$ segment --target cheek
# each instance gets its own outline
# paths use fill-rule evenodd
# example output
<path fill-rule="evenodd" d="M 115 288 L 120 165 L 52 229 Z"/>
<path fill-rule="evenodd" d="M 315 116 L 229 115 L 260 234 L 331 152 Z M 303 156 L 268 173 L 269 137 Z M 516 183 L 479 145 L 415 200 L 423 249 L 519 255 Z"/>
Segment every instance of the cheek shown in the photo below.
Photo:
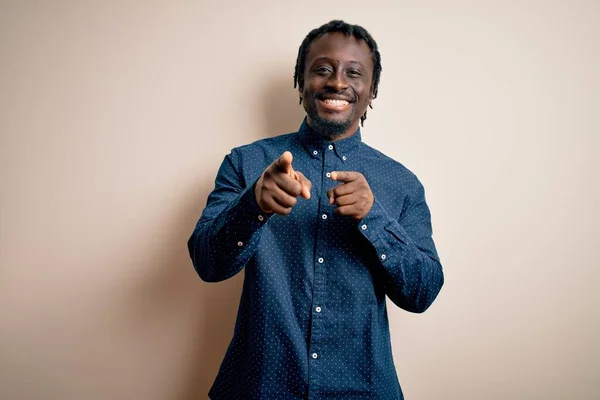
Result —
<path fill-rule="evenodd" d="M 356 106 L 356 112 L 362 115 L 366 111 L 367 111 L 370 100 L 369 93 L 365 92 L 367 93 L 363 93 L 359 96 L 359 100 Z"/>

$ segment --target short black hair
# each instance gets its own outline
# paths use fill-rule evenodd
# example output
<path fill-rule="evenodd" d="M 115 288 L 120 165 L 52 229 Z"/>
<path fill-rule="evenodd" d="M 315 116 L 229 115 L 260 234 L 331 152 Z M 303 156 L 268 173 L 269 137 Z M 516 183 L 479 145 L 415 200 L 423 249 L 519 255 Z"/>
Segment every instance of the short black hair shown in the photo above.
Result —
<path fill-rule="evenodd" d="M 367 30 L 360 26 L 349 24 L 341 20 L 332 20 L 330 22 L 312 30 L 304 39 L 299 49 L 295 68 L 294 79 L 294 89 L 298 86 L 303 90 L 304 82 L 304 76 L 305 60 L 306 54 L 311 43 L 316 39 L 330 32 L 340 32 L 364 41 L 370 48 L 374 66 L 372 79 L 373 91 L 373 98 L 377 97 L 379 81 L 382 69 L 381 62 L 381 58 L 376 41 L 372 37 Z M 361 118 L 361 125 L 364 126 L 364 122 L 368 116 L 366 110 L 364 114 Z M 300 103 L 303 101 L 301 97 Z"/>

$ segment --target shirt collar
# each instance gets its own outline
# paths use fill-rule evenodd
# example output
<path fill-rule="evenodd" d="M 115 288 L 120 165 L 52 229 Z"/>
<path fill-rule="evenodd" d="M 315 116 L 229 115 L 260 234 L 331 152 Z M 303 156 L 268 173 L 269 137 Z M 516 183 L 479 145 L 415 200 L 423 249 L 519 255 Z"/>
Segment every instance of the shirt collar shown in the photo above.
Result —
<path fill-rule="evenodd" d="M 360 127 L 352 136 L 335 141 L 332 141 L 325 137 L 317 133 L 309 126 L 305 117 L 298 132 L 299 139 L 303 145 L 312 156 L 317 156 L 328 146 L 332 145 L 338 157 L 344 161 L 346 161 L 345 155 L 357 148 L 362 141 Z"/>

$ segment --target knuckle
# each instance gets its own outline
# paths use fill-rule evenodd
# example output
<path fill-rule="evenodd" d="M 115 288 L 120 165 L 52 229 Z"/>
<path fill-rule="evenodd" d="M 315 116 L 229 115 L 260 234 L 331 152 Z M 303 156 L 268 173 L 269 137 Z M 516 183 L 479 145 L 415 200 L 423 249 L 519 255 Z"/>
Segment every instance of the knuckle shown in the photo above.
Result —
<path fill-rule="evenodd" d="M 301 194 L 302 189 L 302 185 L 298 182 L 295 183 L 292 189 L 293 193 L 293 195 L 297 196 Z"/>
<path fill-rule="evenodd" d="M 272 181 L 270 180 L 266 180 L 264 181 L 262 186 L 263 190 L 268 192 L 272 191 L 274 185 Z"/>

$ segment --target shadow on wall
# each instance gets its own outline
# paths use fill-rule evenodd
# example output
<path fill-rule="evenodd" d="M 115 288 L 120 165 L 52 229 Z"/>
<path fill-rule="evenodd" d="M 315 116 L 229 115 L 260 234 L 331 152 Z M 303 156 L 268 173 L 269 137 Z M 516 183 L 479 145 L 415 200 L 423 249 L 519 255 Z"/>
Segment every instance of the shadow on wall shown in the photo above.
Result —
<path fill-rule="evenodd" d="M 197 284 L 201 287 L 198 306 L 202 314 L 201 324 L 198 334 L 199 342 L 192 358 L 198 360 L 191 371 L 191 375 L 183 399 L 187 400 L 196 399 L 205 400 L 215 378 L 232 336 L 242 288 L 244 270 L 235 276 L 225 281 L 217 283 L 206 283 L 199 280 Z M 254 137 L 242 140 L 247 142 L 290 132 L 296 131 L 300 125 L 304 116 L 304 109 L 298 103 L 297 90 L 293 90 L 293 74 L 273 74 L 282 78 L 275 80 L 265 89 L 262 100 L 264 104 L 264 115 L 263 126 L 258 128 L 255 132 L 266 132 L 262 137 Z M 201 210 L 197 209 L 197 204 L 203 204 L 213 186 L 214 177 L 209 177 L 203 185 L 201 197 L 192 199 L 191 203 L 196 205 L 194 212 L 188 213 L 190 220 L 185 222 L 185 226 L 193 226 Z"/>
<path fill-rule="evenodd" d="M 299 98 L 298 89 L 293 89 L 293 69 L 288 73 L 279 73 L 270 75 L 278 77 L 277 79 L 273 79 L 270 85 L 266 86 L 263 93 L 264 113 L 264 125 L 265 136 L 253 138 L 254 140 L 266 137 L 271 137 L 285 133 L 294 132 L 298 130 L 305 115 L 304 107 L 299 104 Z"/>

